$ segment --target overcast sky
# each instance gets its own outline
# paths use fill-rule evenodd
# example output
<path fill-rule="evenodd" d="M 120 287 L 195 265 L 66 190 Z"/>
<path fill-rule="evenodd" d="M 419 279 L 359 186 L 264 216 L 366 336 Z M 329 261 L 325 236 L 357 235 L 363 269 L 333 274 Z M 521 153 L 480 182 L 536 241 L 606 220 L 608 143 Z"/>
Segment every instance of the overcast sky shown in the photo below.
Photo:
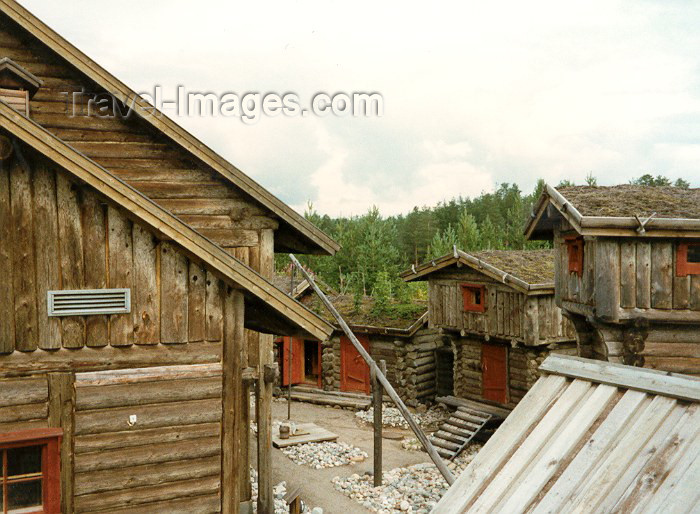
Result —
<path fill-rule="evenodd" d="M 342 2 L 313 1 L 235 2 L 220 0 L 77 1 L 21 0 L 22 4 L 136 91 L 148 91 L 160 84 L 167 96 L 182 84 L 190 91 L 298 93 L 303 103 L 319 92 L 380 92 L 385 100 L 383 118 L 324 117 L 264 118 L 250 126 L 235 118 L 181 118 L 176 121 L 300 212 L 310 199 L 318 211 L 332 215 L 362 214 L 373 204 L 389 215 L 457 196 L 475 196 L 501 182 L 515 182 L 528 193 L 539 176 L 554 184 L 566 178 L 580 183 L 590 171 L 601 184 L 623 183 L 648 171 L 683 178 L 700 187 L 700 4 L 680 1 L 496 2 Z"/>

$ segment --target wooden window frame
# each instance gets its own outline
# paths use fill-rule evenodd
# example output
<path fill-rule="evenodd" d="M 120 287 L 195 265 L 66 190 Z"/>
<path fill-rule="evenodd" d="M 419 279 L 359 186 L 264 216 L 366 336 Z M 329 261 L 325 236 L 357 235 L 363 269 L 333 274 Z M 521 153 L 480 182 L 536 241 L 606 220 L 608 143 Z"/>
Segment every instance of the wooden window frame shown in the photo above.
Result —
<path fill-rule="evenodd" d="M 42 492 L 42 509 L 30 512 L 32 514 L 61 512 L 60 499 L 60 453 L 63 431 L 59 428 L 44 428 L 42 429 L 33 429 L 0 434 L 0 456 L 4 460 L 5 450 L 16 448 L 40 446 L 42 451 L 41 458 L 42 468 L 41 472 Z M 6 512 L 7 496 L 7 483 L 5 475 L 4 463 L 0 471 L 0 485 L 3 489 L 3 501 L 0 505 L 0 512 Z"/>
<path fill-rule="evenodd" d="M 685 277 L 689 275 L 700 275 L 700 263 L 696 263 L 688 262 L 688 250 L 689 246 L 700 246 L 700 242 L 693 242 L 689 243 L 680 243 L 677 245 L 676 256 L 676 276 L 681 277 Z"/>
<path fill-rule="evenodd" d="M 565 243 L 567 247 L 568 267 L 568 273 L 575 273 L 579 276 L 582 276 L 583 272 L 584 250 L 584 241 L 582 236 L 567 236 L 565 239 Z"/>
<path fill-rule="evenodd" d="M 463 283 L 460 284 L 461 288 L 463 303 L 463 310 L 466 312 L 478 312 L 483 313 L 486 309 L 486 289 L 484 285 L 478 284 Z M 481 304 L 475 304 L 473 298 L 473 290 L 479 290 L 481 297 Z"/>

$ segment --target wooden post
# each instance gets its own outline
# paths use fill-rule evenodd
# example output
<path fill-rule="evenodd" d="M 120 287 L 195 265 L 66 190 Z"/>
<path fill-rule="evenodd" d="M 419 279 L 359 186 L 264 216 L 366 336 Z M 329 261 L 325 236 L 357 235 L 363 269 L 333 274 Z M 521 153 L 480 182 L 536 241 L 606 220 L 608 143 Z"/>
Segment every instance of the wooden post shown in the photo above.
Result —
<path fill-rule="evenodd" d="M 61 487 L 61 513 L 68 514 L 74 512 L 74 495 L 73 491 L 74 465 L 73 451 L 74 441 L 74 410 L 75 400 L 74 373 L 52 373 L 48 375 L 49 393 L 49 426 L 61 428 L 63 432 L 60 455 L 61 465 L 60 477 Z"/>
<path fill-rule="evenodd" d="M 379 369 L 376 363 L 362 345 L 334 306 L 316 284 L 312 277 L 301 265 L 294 255 L 289 254 L 290 258 L 294 264 L 302 273 L 326 307 L 331 313 L 355 347 L 358 352 L 368 364 L 371 373 L 374 372 L 391 399 L 397 407 L 408 424 L 448 484 L 452 485 L 455 481 L 455 477 L 441 458 L 433 445 L 412 417 L 406 406 L 384 374 Z"/>
<path fill-rule="evenodd" d="M 372 371 L 373 416 L 374 414 L 374 455 L 373 459 L 374 471 L 374 487 L 382 486 L 382 436 L 383 418 L 382 407 L 383 389 L 376 373 Z M 385 360 L 380 360 L 379 367 L 382 373 L 386 375 L 386 364 Z"/>
<path fill-rule="evenodd" d="M 258 359 L 260 374 L 256 389 L 256 415 L 258 430 L 257 441 L 258 479 L 258 489 L 257 512 L 261 514 L 274 514 L 274 508 L 272 450 L 272 403 L 274 382 L 277 372 L 277 365 L 274 361 L 273 340 L 271 335 L 259 334 Z M 266 229 L 261 231 L 260 236 L 259 273 L 265 277 L 271 278 L 274 272 L 274 230 Z"/>
<path fill-rule="evenodd" d="M 249 475 L 248 462 L 241 462 L 239 444 L 247 444 L 247 441 L 240 441 L 238 436 L 240 423 L 248 424 L 247 418 L 241 415 L 241 390 L 247 390 L 242 381 L 241 349 L 246 343 L 244 329 L 244 296 L 239 290 L 230 289 L 225 293 L 224 312 L 224 332 L 222 354 L 222 433 L 221 441 L 222 449 L 221 462 L 222 466 L 221 501 L 221 512 L 227 514 L 239 512 L 241 493 L 241 474 Z"/>

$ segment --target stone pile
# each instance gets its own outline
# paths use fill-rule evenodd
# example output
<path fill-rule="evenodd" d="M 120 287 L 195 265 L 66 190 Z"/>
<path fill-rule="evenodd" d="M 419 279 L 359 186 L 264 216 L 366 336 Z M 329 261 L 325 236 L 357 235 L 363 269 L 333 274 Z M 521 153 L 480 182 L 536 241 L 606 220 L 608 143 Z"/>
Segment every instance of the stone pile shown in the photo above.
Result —
<path fill-rule="evenodd" d="M 383 486 L 373 487 L 373 477 L 369 474 L 360 475 L 354 474 L 348 477 L 336 477 L 332 479 L 335 488 L 339 491 L 353 499 L 368 510 L 382 514 L 395 514 L 410 513 L 425 514 L 429 513 L 448 489 L 448 485 L 433 463 L 424 463 L 402 468 L 396 468 L 383 474 Z M 449 466 L 456 475 L 464 469 L 477 453 L 481 445 L 475 443 L 466 448 Z"/>
<path fill-rule="evenodd" d="M 413 417 L 418 425 L 424 427 L 430 427 L 439 425 L 449 414 L 444 408 L 438 406 L 429 408 L 423 412 L 416 412 L 412 413 Z M 400 412 L 398 408 L 385 404 L 382 409 L 382 416 L 383 426 L 388 427 L 395 427 L 407 429 L 409 428 L 408 424 Z M 356 419 L 364 423 L 373 424 L 373 407 L 367 410 L 355 412 Z"/>
<path fill-rule="evenodd" d="M 309 443 L 290 446 L 280 450 L 298 465 L 305 465 L 315 469 L 335 467 L 361 462 L 368 458 L 368 454 L 362 450 L 346 443 L 340 442 L 321 442 L 317 443 Z"/>
<path fill-rule="evenodd" d="M 273 488 L 274 500 L 274 514 L 288 514 L 289 508 L 283 497 L 287 494 L 286 482 L 282 481 Z M 257 472 L 254 468 L 250 468 L 250 476 L 252 488 L 252 495 L 251 502 L 253 506 L 253 512 L 257 512 L 258 482 Z M 302 512 L 312 514 L 323 514 L 323 510 L 319 507 L 311 508 L 305 505 Z"/>

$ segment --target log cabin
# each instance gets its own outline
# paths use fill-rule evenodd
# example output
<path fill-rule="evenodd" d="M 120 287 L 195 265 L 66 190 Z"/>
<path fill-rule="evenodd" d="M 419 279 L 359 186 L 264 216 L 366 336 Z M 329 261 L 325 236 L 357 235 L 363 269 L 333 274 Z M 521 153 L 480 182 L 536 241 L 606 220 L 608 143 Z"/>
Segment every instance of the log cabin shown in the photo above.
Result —
<path fill-rule="evenodd" d="M 401 275 L 405 281 L 423 280 L 428 282 L 428 329 L 438 329 L 442 343 L 436 351 L 436 359 L 440 372 L 436 378 L 439 389 L 441 382 L 453 383 L 452 395 L 471 401 L 509 408 L 514 407 L 539 377 L 537 368 L 550 353 L 576 354 L 576 344 L 573 327 L 554 303 L 554 252 L 547 250 L 519 251 L 489 251 L 466 253 L 455 248 L 453 253 L 405 271 Z M 443 376 L 450 372 L 449 362 L 453 362 L 451 376 Z M 448 365 L 439 365 L 444 360 Z"/>
<path fill-rule="evenodd" d="M 577 186 L 556 188 L 547 186 L 540 197 L 526 230 L 528 239 L 552 239 L 556 253 L 555 268 L 556 303 L 574 324 L 581 356 L 626 364 L 695 375 L 700 374 L 700 189 L 620 185 L 608 187 Z"/>
<path fill-rule="evenodd" d="M 199 505 L 214 505 L 220 496 L 219 509 L 228 512 L 250 509 L 251 492 L 248 463 L 249 390 L 255 391 L 262 444 L 257 444 L 261 512 L 272 504 L 269 433 L 274 367 L 271 333 L 296 333 L 322 338 L 328 323 L 284 298 L 281 303 L 273 301 L 281 293 L 264 280 L 272 275 L 275 250 L 332 255 L 338 244 L 200 141 L 144 101 L 137 94 L 14 1 L 0 0 L 0 104 L 3 135 L 0 146 L 4 175 L 0 285 L 0 311 L 4 321 L 0 327 L 0 375 L 5 378 L 41 374 L 42 380 L 21 382 L 29 388 L 28 414 L 19 414 L 15 404 L 0 405 L 0 432 L 21 427 L 28 420 L 28 429 L 62 428 L 61 450 L 76 443 L 70 429 L 59 424 L 76 422 L 80 415 L 75 396 L 83 372 L 117 373 L 130 385 L 132 376 L 147 374 L 144 367 L 205 365 L 201 373 L 213 383 L 224 371 L 219 426 L 231 427 L 231 386 L 235 391 L 236 467 L 232 468 L 230 450 L 206 456 L 212 461 L 224 454 L 227 464 L 216 468 L 227 476 L 215 481 L 211 466 L 189 474 L 189 463 L 203 464 L 200 457 L 181 454 L 177 448 L 163 447 L 165 473 L 138 483 L 130 473 L 143 470 L 126 468 L 113 487 L 91 491 L 78 488 L 78 475 L 87 484 L 88 469 L 77 468 L 72 454 L 61 461 L 62 511 L 93 511 L 97 504 L 130 506 L 134 510 L 197 510 Z M 91 289 L 99 297 L 104 289 L 114 290 L 98 300 L 123 302 L 122 312 L 96 315 L 49 316 L 49 308 L 74 301 Z M 117 201 L 76 172 L 76 162 L 113 187 L 127 188 Z M 188 238 L 210 246 L 211 263 L 199 247 L 186 246 L 167 231 L 164 219 L 173 220 Z M 74 406 L 65 416 L 56 410 L 63 402 L 50 386 L 53 373 L 65 373 L 66 403 Z M 118 443 L 138 453 L 169 426 L 155 424 L 156 431 Z M 87 103 L 106 96 L 115 101 L 109 115 L 89 113 Z M 203 427 L 195 417 L 193 436 L 177 428 L 174 438 L 185 440 L 216 432 L 214 425 Z M 241 359 L 233 370 L 225 356 L 225 327 Z M 227 312 L 215 299 L 228 289 L 238 300 Z M 186 477 L 198 480 L 209 476 L 207 495 L 196 484 L 175 484 Z M 145 218 L 123 199 L 146 204 L 152 215 Z M 227 278 L 219 269 L 244 269 L 248 282 L 237 276 Z M 244 327 L 241 312 L 245 312 L 245 345 L 233 327 Z M 87 451 L 95 458 L 102 449 L 98 442 Z M 212 405 L 217 401 L 210 387 L 204 398 Z M 6 383 L 8 393 L 0 396 L 6 403 L 14 390 Z M 166 381 L 178 370 L 161 370 Z M 248 291 L 269 290 L 268 296 L 256 296 Z M 144 489 L 133 491 L 124 485 L 133 483 Z M 97 376 L 94 386 L 112 378 Z M 232 439 L 220 436 L 222 449 Z M 169 267 L 173 274 L 169 279 L 162 275 Z M 108 482 L 112 468 L 101 474 Z M 208 340 L 214 344 L 186 346 Z M 137 421 L 129 431 L 141 431 Z M 195 372 L 184 370 L 187 380 Z M 79 100 L 68 106 L 67 98 Z"/>
<path fill-rule="evenodd" d="M 427 305 L 417 300 L 409 304 L 392 304 L 392 308 L 382 313 L 375 312 L 375 299 L 365 296 L 356 304 L 354 296 L 338 294 L 324 284 L 318 283 L 359 340 L 375 361 L 385 360 L 387 377 L 403 400 L 411 407 L 435 398 L 437 384 L 435 350 L 443 345 L 437 330 L 427 328 Z M 366 395 L 370 394 L 370 376 L 369 367 L 328 311 L 316 297 L 306 280 L 294 285 L 293 296 L 334 326 L 333 334 L 324 340 L 295 337 L 279 337 L 276 341 L 276 359 L 281 370 L 279 386 L 288 386 L 291 380 L 294 398 L 305 399 L 312 390 Z M 291 284 L 289 274 L 278 274 L 275 283 L 289 294 Z M 329 402 L 338 395 L 327 396 Z M 313 400 L 324 401 L 316 395 Z"/>

